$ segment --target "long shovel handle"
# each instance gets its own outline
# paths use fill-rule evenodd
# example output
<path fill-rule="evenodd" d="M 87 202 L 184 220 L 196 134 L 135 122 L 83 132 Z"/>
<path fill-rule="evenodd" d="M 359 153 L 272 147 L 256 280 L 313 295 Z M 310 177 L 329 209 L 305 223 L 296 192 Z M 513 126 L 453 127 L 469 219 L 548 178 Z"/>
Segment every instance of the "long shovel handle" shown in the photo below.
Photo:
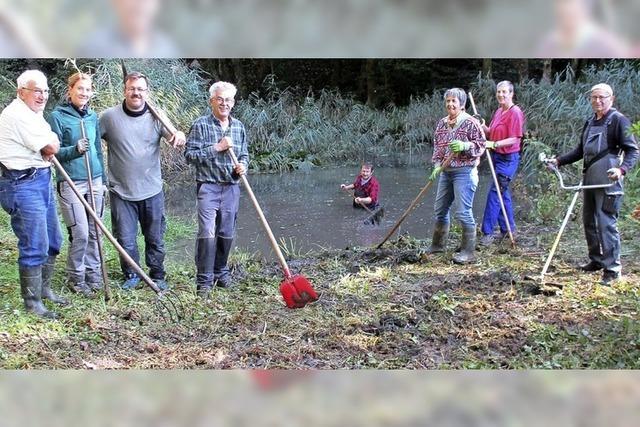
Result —
<path fill-rule="evenodd" d="M 545 275 L 550 265 L 552 259 L 554 255 L 562 234 L 567 224 L 572 212 L 575 205 L 580 192 L 576 191 L 573 197 L 569 207 L 562 222 L 561 227 L 556 237 L 546 261 L 544 266 L 540 274 L 540 280 L 543 281 Z"/>
<path fill-rule="evenodd" d="M 286 277 L 288 279 L 292 277 L 290 270 L 280 248 L 270 227 L 255 195 L 245 175 L 243 173 L 240 177 L 243 184 L 256 210 L 269 239 L 271 245 L 276 255 Z M 234 166 L 240 164 L 233 149 L 230 146 L 227 150 L 233 162 Z"/>
<path fill-rule="evenodd" d="M 486 150 L 486 155 L 498 197 L 501 209 L 505 222 L 510 240 L 513 248 L 517 247 L 516 246 L 515 242 L 510 225 L 509 219 L 507 214 L 499 184 L 493 163 L 491 156 L 488 150 Z M 478 114 L 474 100 L 471 92 L 468 92 L 468 96 L 475 116 L 479 115 Z"/>
<path fill-rule="evenodd" d="M 55 156 L 53 156 L 50 161 L 54 164 L 67 183 L 96 223 L 105 235 L 114 246 L 119 253 L 127 263 L 139 276 L 155 293 L 161 296 L 162 292 L 153 281 L 138 265 L 128 254 L 123 247 L 119 244 L 115 238 L 108 230 L 95 212 L 89 204 L 83 197 L 67 173 L 61 165 Z"/>
<path fill-rule="evenodd" d="M 105 259 L 101 242 L 99 226 L 94 221 L 94 225 L 99 256 L 101 265 L 101 269 L 103 281 L 103 289 L 105 293 L 105 301 L 109 301 L 111 298 L 111 293 Z M 93 190 L 92 173 L 89 157 L 89 151 L 87 150 L 84 154 L 84 158 L 87 175 L 87 181 L 89 190 L 91 206 L 94 212 L 97 212 Z M 86 132 L 84 124 L 84 119 L 80 119 L 80 126 L 83 139 L 86 139 Z"/>
<path fill-rule="evenodd" d="M 409 214 L 414 208 L 435 180 L 434 181 L 430 180 L 427 183 L 421 190 L 408 207 L 392 228 L 387 234 L 384 238 L 376 247 L 376 249 L 380 249 L 384 244 L 394 233 Z M 441 165 L 442 169 L 447 168 L 453 159 L 454 154 L 452 152 L 445 160 Z"/>

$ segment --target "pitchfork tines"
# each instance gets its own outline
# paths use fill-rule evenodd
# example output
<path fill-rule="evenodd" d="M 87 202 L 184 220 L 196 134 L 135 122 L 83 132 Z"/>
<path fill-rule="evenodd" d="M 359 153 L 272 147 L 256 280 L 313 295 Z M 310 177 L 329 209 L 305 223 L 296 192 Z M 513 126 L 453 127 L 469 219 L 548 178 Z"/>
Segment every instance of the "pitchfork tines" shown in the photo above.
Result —
<path fill-rule="evenodd" d="M 166 323 L 177 323 L 185 319 L 187 311 L 185 303 L 179 295 L 172 290 L 168 290 L 164 291 L 160 291 L 157 295 L 155 303 L 157 311 Z"/>

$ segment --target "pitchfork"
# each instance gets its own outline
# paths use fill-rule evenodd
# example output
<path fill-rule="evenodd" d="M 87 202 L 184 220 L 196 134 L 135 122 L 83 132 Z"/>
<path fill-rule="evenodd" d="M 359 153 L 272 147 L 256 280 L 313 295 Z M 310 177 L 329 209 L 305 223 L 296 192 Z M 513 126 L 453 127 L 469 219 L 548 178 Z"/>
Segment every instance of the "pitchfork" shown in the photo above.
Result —
<path fill-rule="evenodd" d="M 103 233 L 113 245 L 125 261 L 148 286 L 157 294 L 156 305 L 162 317 L 166 320 L 176 322 L 184 318 L 185 306 L 179 296 L 170 290 L 162 291 L 153 281 L 128 254 L 115 238 L 108 230 L 94 210 L 83 197 L 67 173 L 54 155 L 51 160 L 86 210 Z"/>

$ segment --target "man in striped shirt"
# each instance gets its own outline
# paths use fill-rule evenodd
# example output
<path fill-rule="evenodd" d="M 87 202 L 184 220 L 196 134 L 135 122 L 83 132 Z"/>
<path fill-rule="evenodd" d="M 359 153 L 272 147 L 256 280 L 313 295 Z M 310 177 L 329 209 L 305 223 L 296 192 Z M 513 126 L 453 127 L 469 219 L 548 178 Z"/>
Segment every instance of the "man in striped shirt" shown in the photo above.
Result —
<path fill-rule="evenodd" d="M 236 87 L 231 83 L 219 81 L 213 84 L 209 90 L 212 114 L 201 117 L 194 122 L 187 138 L 185 156 L 187 162 L 195 167 L 197 190 L 198 229 L 195 259 L 197 271 L 196 282 L 198 295 L 206 299 L 215 282 L 218 287 L 229 288 L 232 284 L 229 269 L 227 263 L 234 239 L 240 192 L 238 184 L 240 176 L 246 173 L 249 161 L 247 137 L 244 124 L 230 115 L 235 103 Z M 227 150 L 232 147 L 240 162 L 235 166 Z"/>

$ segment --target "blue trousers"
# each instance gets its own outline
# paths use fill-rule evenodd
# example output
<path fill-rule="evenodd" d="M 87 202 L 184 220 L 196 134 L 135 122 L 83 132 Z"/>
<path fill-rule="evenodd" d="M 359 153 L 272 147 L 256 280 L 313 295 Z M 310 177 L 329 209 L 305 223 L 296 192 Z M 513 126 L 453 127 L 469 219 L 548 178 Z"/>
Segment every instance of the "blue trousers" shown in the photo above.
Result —
<path fill-rule="evenodd" d="M 515 176 L 519 165 L 520 157 L 519 153 L 503 154 L 492 152 L 491 154 L 496 174 L 512 233 L 516 230 L 513 211 L 511 193 L 509 187 L 512 180 Z M 506 234 L 507 228 L 500 205 L 498 193 L 492 178 L 492 182 L 488 194 L 482 222 L 482 233 L 485 235 L 492 235 L 494 231 L 495 226 L 499 225 L 501 233 Z"/>
<path fill-rule="evenodd" d="M 120 198 L 115 192 L 110 191 L 112 227 L 114 234 L 118 242 L 125 250 L 130 257 L 139 265 L 139 253 L 137 243 L 138 223 L 140 223 L 145 243 L 145 262 L 149 270 L 150 279 L 165 279 L 164 260 L 165 256 L 164 239 L 164 234 L 166 230 L 166 222 L 164 214 L 164 195 L 162 191 L 156 195 L 140 201 L 130 201 Z M 125 277 L 132 277 L 136 272 L 120 257 L 121 268 Z"/>
<path fill-rule="evenodd" d="M 475 228 L 475 222 L 472 211 L 474 196 L 477 189 L 478 181 L 478 173 L 476 167 L 461 167 L 457 168 L 450 168 L 443 170 L 439 177 L 435 206 L 435 217 L 437 222 L 450 224 L 450 213 L 451 207 L 455 201 L 454 212 L 454 216 L 462 224 L 463 228 Z"/>
<path fill-rule="evenodd" d="M 20 170 L 5 171 L 0 179 L 0 203 L 2 207 L 11 217 L 11 225 L 14 233 L 18 239 L 18 264 L 22 267 L 36 267 L 44 264 L 49 256 L 55 256 L 59 254 L 62 243 L 62 236 L 57 213 L 50 168 L 32 168 L 25 170 Z"/>

